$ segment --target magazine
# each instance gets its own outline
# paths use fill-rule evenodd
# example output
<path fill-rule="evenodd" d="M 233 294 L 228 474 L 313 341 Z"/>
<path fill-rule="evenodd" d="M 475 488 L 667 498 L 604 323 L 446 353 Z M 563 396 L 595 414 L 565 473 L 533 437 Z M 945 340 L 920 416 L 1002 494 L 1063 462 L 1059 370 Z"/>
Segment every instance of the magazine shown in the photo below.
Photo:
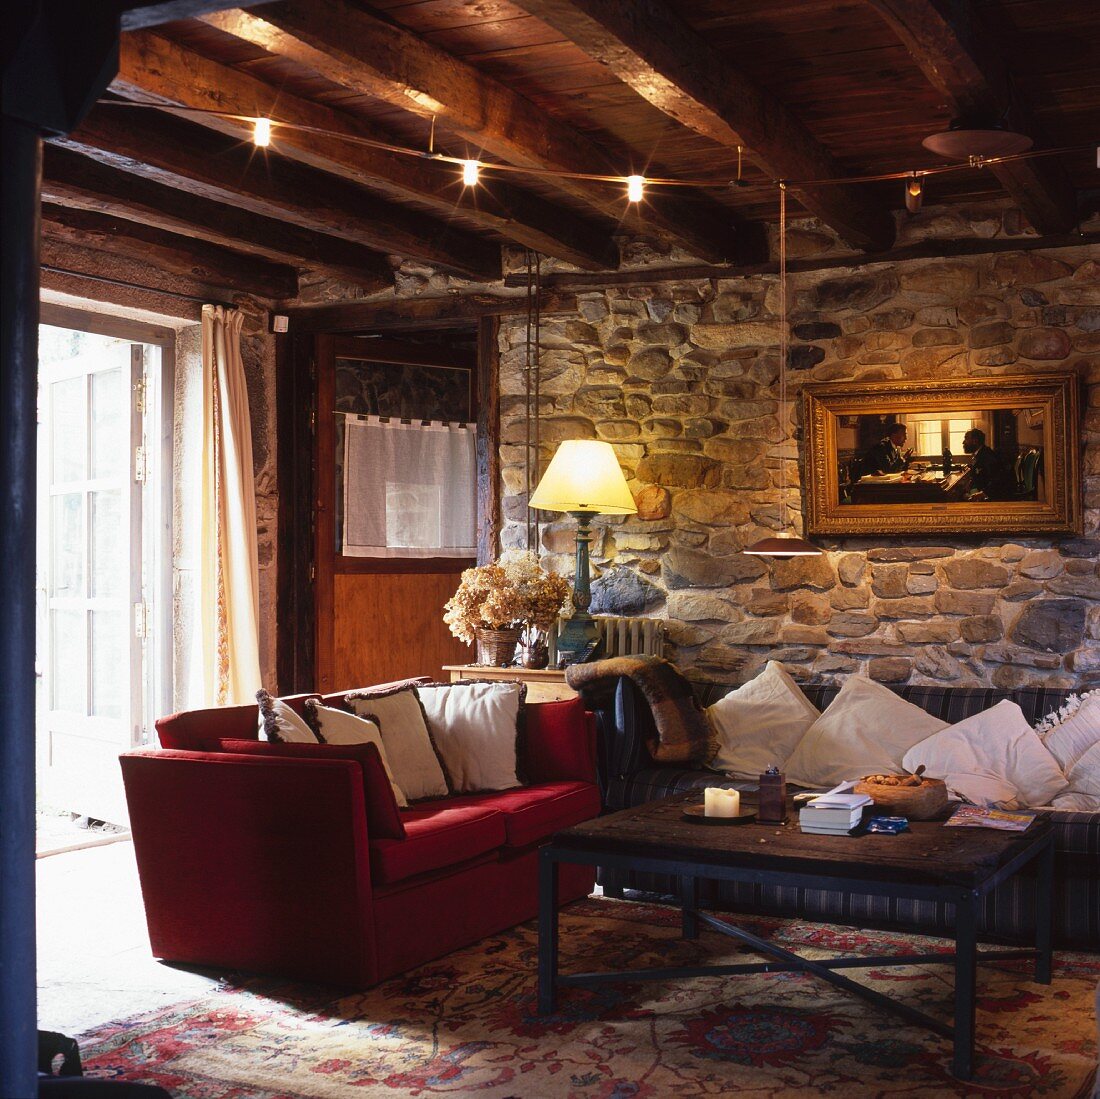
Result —
<path fill-rule="evenodd" d="M 1026 830 L 1036 817 L 1036 813 L 1023 810 L 1007 810 L 967 805 L 960 805 L 945 824 L 946 827 L 979 827 L 1021 832 Z"/>

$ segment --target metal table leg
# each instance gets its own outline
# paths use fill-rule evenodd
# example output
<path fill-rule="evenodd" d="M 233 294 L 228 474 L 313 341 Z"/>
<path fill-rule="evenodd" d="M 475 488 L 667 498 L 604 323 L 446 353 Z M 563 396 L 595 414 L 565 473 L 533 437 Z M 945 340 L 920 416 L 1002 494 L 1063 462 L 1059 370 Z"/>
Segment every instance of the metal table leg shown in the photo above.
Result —
<path fill-rule="evenodd" d="M 556 1004 L 556 985 L 558 966 L 558 864 L 551 848 L 542 848 L 539 858 L 539 905 L 538 928 L 537 1007 L 538 1014 L 549 1014 L 554 1012 Z"/>
<path fill-rule="evenodd" d="M 699 879 L 693 876 L 680 876 L 680 895 L 682 910 L 682 937 L 686 940 L 697 939 L 699 934 L 699 920 L 698 916 L 699 894 Z"/>
<path fill-rule="evenodd" d="M 1050 840 L 1039 857 L 1036 884 L 1036 943 L 1037 955 L 1034 973 L 1036 982 L 1050 985 L 1052 977 L 1052 955 L 1054 852 L 1053 836 Z"/>
<path fill-rule="evenodd" d="M 954 1039 L 953 1072 L 959 1079 L 971 1079 L 973 1067 L 975 1028 L 977 951 L 976 946 L 976 932 L 978 893 L 968 892 L 960 895 L 956 905 L 956 929 Z"/>

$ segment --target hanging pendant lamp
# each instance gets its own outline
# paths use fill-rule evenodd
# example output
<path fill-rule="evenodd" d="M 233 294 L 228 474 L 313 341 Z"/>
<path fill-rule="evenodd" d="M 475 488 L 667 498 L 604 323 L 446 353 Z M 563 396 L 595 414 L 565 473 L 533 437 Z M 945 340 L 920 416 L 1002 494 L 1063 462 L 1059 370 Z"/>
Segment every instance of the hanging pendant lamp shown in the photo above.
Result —
<path fill-rule="evenodd" d="M 786 387 L 787 362 L 789 350 L 787 292 L 786 233 L 786 185 L 780 182 L 779 257 L 779 313 L 780 333 L 779 344 L 780 366 L 780 388 L 779 413 L 781 426 L 789 421 Z M 766 557 L 785 558 L 820 555 L 822 551 L 811 543 L 791 532 L 763 538 L 744 549 L 743 553 Z M 786 526 L 787 505 L 786 500 L 787 481 L 786 476 L 788 458 L 781 447 L 780 454 L 780 521 Z"/>

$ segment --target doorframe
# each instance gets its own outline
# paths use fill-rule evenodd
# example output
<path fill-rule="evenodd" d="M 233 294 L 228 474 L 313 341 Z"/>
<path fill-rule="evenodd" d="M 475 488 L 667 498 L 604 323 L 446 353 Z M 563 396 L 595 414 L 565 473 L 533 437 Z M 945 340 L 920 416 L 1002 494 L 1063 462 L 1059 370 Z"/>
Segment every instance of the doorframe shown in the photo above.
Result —
<path fill-rule="evenodd" d="M 150 535 L 154 577 L 150 586 L 153 590 L 155 655 L 148 668 L 153 674 L 152 691 L 141 714 L 145 741 L 150 742 L 152 731 L 145 721 L 148 715 L 170 713 L 172 708 L 173 662 L 172 568 L 174 544 L 173 505 L 174 483 L 174 402 L 177 330 L 170 327 L 69 306 L 40 302 L 39 324 L 86 332 L 159 347 L 160 367 L 146 393 L 146 408 L 155 407 L 155 425 L 159 436 L 147 439 L 147 447 L 156 449 L 156 467 L 162 478 L 167 476 L 167 485 L 152 495 L 153 520 L 143 528 L 143 536 Z"/>
<path fill-rule="evenodd" d="M 332 576 L 320 576 L 325 567 L 317 558 L 316 504 L 325 490 L 317 484 L 315 464 L 315 436 L 318 432 L 318 373 L 319 345 L 352 332 L 317 333 L 306 330 L 276 335 L 276 393 L 278 436 L 278 543 L 276 671 L 279 691 L 284 694 L 312 691 L 318 687 L 318 668 L 325 665 L 324 655 L 317 652 L 318 616 L 331 612 Z M 499 340 L 500 317 L 494 315 L 447 322 L 452 330 L 466 326 L 476 332 L 476 369 L 474 401 L 477 413 L 476 462 L 477 490 L 477 563 L 487 563 L 498 555 L 502 520 L 500 499 Z M 412 327 L 407 321 L 389 326 L 407 331 Z M 378 324 L 371 332 L 384 332 L 388 325 Z M 335 537 L 330 515 L 329 538 Z M 437 332 L 438 324 L 425 329 Z M 334 556 L 329 554 L 330 573 Z"/>

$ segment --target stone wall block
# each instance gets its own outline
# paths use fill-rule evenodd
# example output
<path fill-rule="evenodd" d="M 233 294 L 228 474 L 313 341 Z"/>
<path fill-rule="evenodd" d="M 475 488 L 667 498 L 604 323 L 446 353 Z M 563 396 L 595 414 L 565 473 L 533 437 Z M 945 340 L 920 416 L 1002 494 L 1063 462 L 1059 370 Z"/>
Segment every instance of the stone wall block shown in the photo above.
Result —
<path fill-rule="evenodd" d="M 964 618 L 959 624 L 960 631 L 964 640 L 971 643 L 980 643 L 1000 640 L 1004 633 L 1003 623 L 998 615 L 983 615 Z"/>
<path fill-rule="evenodd" d="M 1010 582 L 1012 575 L 1010 570 L 992 562 L 972 557 L 967 557 L 946 561 L 942 567 L 950 584 L 956 589 L 978 589 L 1004 587 Z"/>
<path fill-rule="evenodd" d="M 1053 598 L 1033 601 L 1027 605 L 1013 627 L 1012 638 L 1015 642 L 1028 648 L 1051 653 L 1067 653 L 1081 646 L 1084 636 L 1086 604 L 1078 599 Z"/>
<path fill-rule="evenodd" d="M 772 559 L 771 568 L 771 585 L 775 591 L 788 591 L 798 588 L 808 588 L 819 591 L 828 590 L 836 586 L 836 575 L 826 555 L 810 557 L 798 557 L 786 559 Z"/>
<path fill-rule="evenodd" d="M 879 623 L 877 617 L 870 614 L 863 614 L 856 612 L 842 612 L 834 615 L 826 627 L 828 634 L 834 637 L 864 637 L 878 629 Z"/>
<path fill-rule="evenodd" d="M 913 665 L 910 659 L 902 657 L 883 657 L 871 659 L 868 663 L 868 675 L 874 680 L 884 683 L 903 683 L 908 680 L 912 672 Z"/>
<path fill-rule="evenodd" d="M 908 571 L 905 565 L 874 565 L 872 569 L 872 590 L 877 597 L 884 598 L 900 598 L 907 595 L 907 577 Z"/>
<path fill-rule="evenodd" d="M 750 555 L 736 554 L 726 557 L 717 557 L 708 553 L 688 548 L 674 547 L 667 554 L 662 567 L 666 586 L 671 590 L 694 587 L 705 588 L 724 588 L 734 584 L 757 579 L 766 572 L 766 567 L 757 559 Z"/>
<path fill-rule="evenodd" d="M 1057 550 L 1053 549 L 1029 551 L 1020 561 L 1019 570 L 1023 576 L 1035 579 L 1048 579 L 1056 576 L 1063 571 L 1064 566 L 1063 561 Z"/>

